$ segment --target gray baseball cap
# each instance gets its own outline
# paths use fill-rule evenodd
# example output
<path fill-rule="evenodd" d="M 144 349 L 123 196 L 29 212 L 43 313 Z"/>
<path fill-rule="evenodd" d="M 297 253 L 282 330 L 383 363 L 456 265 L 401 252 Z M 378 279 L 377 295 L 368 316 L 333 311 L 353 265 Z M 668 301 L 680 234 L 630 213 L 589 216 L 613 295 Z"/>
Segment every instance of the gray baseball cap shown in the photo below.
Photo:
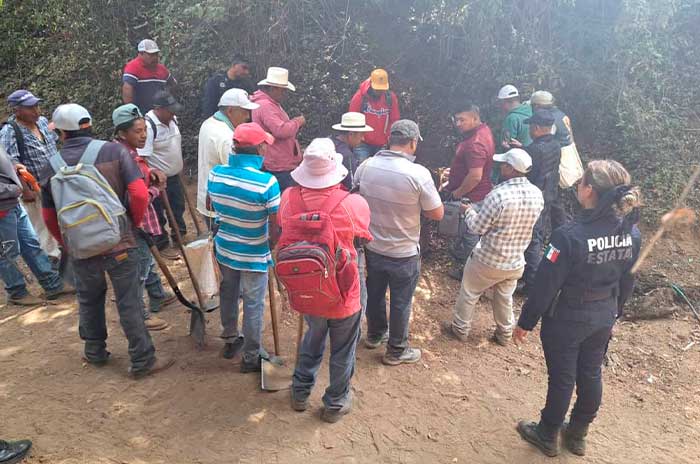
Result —
<path fill-rule="evenodd" d="M 393 123 L 390 130 L 392 135 L 400 135 L 421 141 L 423 141 L 419 128 L 418 124 L 411 120 L 406 119 L 402 119 L 397 121 Z"/>

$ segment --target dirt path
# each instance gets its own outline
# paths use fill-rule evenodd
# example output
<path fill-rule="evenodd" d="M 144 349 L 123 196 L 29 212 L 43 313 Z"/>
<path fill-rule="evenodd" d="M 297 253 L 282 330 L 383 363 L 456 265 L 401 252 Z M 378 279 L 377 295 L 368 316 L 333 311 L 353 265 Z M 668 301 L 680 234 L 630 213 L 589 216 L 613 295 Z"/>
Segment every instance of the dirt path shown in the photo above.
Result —
<path fill-rule="evenodd" d="M 355 410 L 338 424 L 328 425 L 319 421 L 320 398 L 328 378 L 325 365 L 311 400 L 312 410 L 300 414 L 289 409 L 288 392 L 261 393 L 257 374 L 240 375 L 237 364 L 219 357 L 218 312 L 209 315 L 208 348 L 198 352 L 185 334 L 188 315 L 176 304 L 160 314 L 174 327 L 153 336 L 158 350 L 177 357 L 177 364 L 166 372 L 137 382 L 127 378 L 128 356 L 113 304 L 108 309 L 112 362 L 102 369 L 82 364 L 75 303 L 70 298 L 32 311 L 0 306 L 0 437 L 34 439 L 35 447 L 29 463 L 130 463 L 422 463 L 508 463 L 533 462 L 648 463 L 697 463 L 700 456 L 700 327 L 685 310 L 668 320 L 619 324 L 611 350 L 612 364 L 605 369 L 604 405 L 590 436 L 589 457 L 579 459 L 567 453 L 556 459 L 546 459 L 520 440 L 513 427 L 519 418 L 535 418 L 544 402 L 546 375 L 539 341 L 534 335 L 525 348 L 501 348 L 487 341 L 493 322 L 488 310 L 482 304 L 476 318 L 473 339 L 465 346 L 447 340 L 439 331 L 439 322 L 450 315 L 458 284 L 445 277 L 441 265 L 445 257 L 433 256 L 427 259 L 417 295 L 412 326 L 412 343 L 424 349 L 424 360 L 417 365 L 392 368 L 380 364 L 380 352 L 358 348 L 358 363 L 354 382 Z M 700 249 L 683 247 L 676 254 L 677 241 L 666 240 L 653 262 L 661 263 L 651 271 L 665 270 L 677 283 L 697 284 Z M 284 353 L 292 353 L 296 318 L 287 312 L 282 321 Z M 176 273 L 186 282 L 181 262 Z M 266 328 L 267 347 L 272 346 L 270 334 Z"/>

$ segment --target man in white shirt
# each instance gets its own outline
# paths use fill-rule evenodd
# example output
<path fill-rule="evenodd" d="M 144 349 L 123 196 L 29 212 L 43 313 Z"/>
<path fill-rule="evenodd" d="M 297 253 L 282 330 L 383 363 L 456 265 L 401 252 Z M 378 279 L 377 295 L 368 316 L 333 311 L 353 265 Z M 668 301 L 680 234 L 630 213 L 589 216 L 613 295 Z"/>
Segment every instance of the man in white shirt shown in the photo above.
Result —
<path fill-rule="evenodd" d="M 154 97 L 154 108 L 145 115 L 147 131 L 147 138 L 144 148 L 138 150 L 139 155 L 145 159 L 148 165 L 161 171 L 167 176 L 166 191 L 169 200 L 181 235 L 185 236 L 186 230 L 184 215 L 186 205 L 183 188 L 179 176 L 183 168 L 183 162 L 181 142 L 181 134 L 178 127 L 176 116 L 184 107 L 167 91 L 158 91 Z M 164 233 L 155 239 L 159 249 L 163 250 L 169 246 L 170 241 L 164 227 L 168 223 L 161 198 L 159 197 L 152 202 Z M 171 236 L 174 236 L 174 224 L 169 224 Z"/>
<path fill-rule="evenodd" d="M 198 174 L 197 211 L 204 216 L 207 226 L 211 229 L 212 223 L 215 213 L 207 210 L 206 204 L 207 190 L 207 185 L 209 173 L 214 166 L 228 164 L 228 158 L 232 151 L 232 142 L 234 130 L 239 124 L 249 122 L 251 118 L 251 110 L 257 109 L 259 105 L 250 101 L 246 91 L 238 88 L 226 90 L 218 102 L 218 110 L 201 125 L 198 141 Z"/>

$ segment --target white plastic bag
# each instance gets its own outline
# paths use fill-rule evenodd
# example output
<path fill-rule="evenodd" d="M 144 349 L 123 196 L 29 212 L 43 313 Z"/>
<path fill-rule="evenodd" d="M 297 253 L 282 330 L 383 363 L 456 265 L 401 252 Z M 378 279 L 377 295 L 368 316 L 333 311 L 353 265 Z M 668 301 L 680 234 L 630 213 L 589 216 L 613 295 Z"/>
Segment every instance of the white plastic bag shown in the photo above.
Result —
<path fill-rule="evenodd" d="M 220 272 L 215 258 L 213 240 L 208 238 L 193 241 L 185 246 L 185 249 L 191 265 L 193 274 L 197 280 L 202 296 L 205 301 L 212 299 L 219 294 Z"/>
<path fill-rule="evenodd" d="M 559 186 L 564 189 L 571 187 L 583 177 L 584 169 L 575 143 L 571 144 L 562 148 L 561 149 L 561 158 L 559 170 L 560 176 Z"/>

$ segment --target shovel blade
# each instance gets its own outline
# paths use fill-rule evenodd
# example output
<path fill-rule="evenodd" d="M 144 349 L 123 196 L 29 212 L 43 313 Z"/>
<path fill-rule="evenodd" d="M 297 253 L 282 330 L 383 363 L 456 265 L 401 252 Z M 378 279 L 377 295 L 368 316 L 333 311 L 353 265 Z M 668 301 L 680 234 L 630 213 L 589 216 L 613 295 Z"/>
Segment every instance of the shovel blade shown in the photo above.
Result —
<path fill-rule="evenodd" d="M 190 321 L 189 334 L 194 340 L 196 344 L 197 348 L 203 348 L 205 345 L 205 322 L 203 313 L 199 310 L 191 310 L 191 316 Z"/>
<path fill-rule="evenodd" d="M 284 390 L 291 387 L 292 377 L 292 368 L 289 366 L 275 364 L 263 358 L 261 361 L 261 386 L 262 390 L 274 392 Z"/>

